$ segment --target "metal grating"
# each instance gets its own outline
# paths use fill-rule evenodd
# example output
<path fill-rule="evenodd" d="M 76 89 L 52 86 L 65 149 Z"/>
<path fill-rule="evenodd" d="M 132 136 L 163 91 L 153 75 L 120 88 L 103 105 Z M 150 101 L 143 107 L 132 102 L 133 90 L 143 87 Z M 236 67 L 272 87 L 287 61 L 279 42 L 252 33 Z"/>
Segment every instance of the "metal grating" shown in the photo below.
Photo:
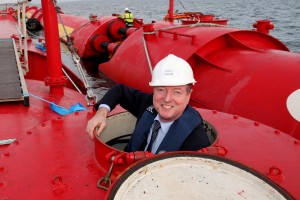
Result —
<path fill-rule="evenodd" d="M 14 47 L 12 39 L 0 39 L 0 102 L 13 101 L 23 101 L 22 91 L 22 87 L 20 79 L 19 74 Z"/>

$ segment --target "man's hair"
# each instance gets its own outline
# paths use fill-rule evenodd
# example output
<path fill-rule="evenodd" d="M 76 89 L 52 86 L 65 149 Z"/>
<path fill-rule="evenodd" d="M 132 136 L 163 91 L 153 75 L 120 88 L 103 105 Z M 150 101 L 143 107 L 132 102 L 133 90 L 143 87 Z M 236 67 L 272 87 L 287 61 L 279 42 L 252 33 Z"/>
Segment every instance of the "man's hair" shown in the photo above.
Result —
<path fill-rule="evenodd" d="M 188 84 L 186 89 L 187 93 L 190 93 L 192 89 L 192 84 Z"/>

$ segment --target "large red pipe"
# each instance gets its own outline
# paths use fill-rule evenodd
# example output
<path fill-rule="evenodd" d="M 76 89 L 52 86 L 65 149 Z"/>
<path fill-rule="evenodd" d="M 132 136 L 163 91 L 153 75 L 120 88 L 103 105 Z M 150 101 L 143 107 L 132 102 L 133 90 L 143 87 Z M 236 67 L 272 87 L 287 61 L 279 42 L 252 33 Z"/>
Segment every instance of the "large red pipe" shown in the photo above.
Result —
<path fill-rule="evenodd" d="M 50 86 L 50 93 L 54 95 L 64 95 L 64 90 L 63 86 L 66 82 L 66 80 L 62 73 L 62 68 L 61 55 L 59 50 L 60 48 L 60 41 L 58 35 L 58 25 L 57 27 L 58 22 L 54 5 L 52 0 L 41 0 L 42 5 L 44 24 L 44 29 L 46 46 L 47 50 L 47 60 L 48 76 L 45 80 L 45 84 Z"/>
<path fill-rule="evenodd" d="M 170 0 L 169 3 L 169 12 L 168 10 L 169 14 L 169 21 L 173 22 L 174 18 L 174 0 Z"/>

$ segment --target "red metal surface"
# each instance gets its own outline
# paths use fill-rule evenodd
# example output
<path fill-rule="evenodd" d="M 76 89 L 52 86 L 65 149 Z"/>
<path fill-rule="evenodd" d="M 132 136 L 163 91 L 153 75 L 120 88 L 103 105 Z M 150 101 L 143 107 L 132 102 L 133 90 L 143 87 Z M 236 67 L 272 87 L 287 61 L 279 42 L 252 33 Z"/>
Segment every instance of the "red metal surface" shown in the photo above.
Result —
<path fill-rule="evenodd" d="M 24 124 L 31 124 L 27 129 L 15 130 L 18 134 L 18 141 L 4 149 L 0 158 L 1 178 L 0 194 L 5 198 L 14 199 L 24 198 L 24 193 L 29 199 L 37 196 L 44 199 L 80 199 L 103 198 L 107 191 L 97 187 L 98 180 L 106 176 L 111 165 L 111 158 L 115 155 L 115 164 L 110 177 L 113 183 L 133 162 L 134 156 L 112 148 L 96 139 L 95 144 L 96 152 L 93 151 L 93 143 L 87 136 L 85 132 L 86 121 L 92 116 L 92 112 L 80 112 L 64 117 L 54 114 L 44 103 L 34 100 L 30 103 L 35 106 L 28 109 L 22 105 L 18 105 L 18 114 L 12 115 L 16 119 L 24 119 L 24 112 L 38 112 L 34 115 L 44 116 L 33 124 L 31 119 L 27 119 L 27 123 L 22 120 Z M 296 199 L 300 197 L 300 193 L 297 186 L 300 175 L 297 171 L 300 166 L 300 142 L 288 135 L 259 123 L 241 117 L 204 109 L 198 109 L 205 120 L 214 126 L 217 132 L 217 138 L 213 145 L 218 148 L 227 150 L 219 155 L 245 165 L 271 179 Z M 42 83 L 31 82 L 34 87 L 33 91 L 39 95 L 44 95 Z M 79 97 L 67 89 L 63 102 L 72 101 Z M 40 106 L 40 110 L 35 108 Z"/>
<path fill-rule="evenodd" d="M 101 174 L 105 174 L 95 161 L 93 149 L 93 143 L 87 136 L 85 132 L 85 127 L 90 114 L 84 111 L 63 117 L 50 110 L 48 103 L 45 103 L 40 100 L 31 98 L 29 107 L 26 107 L 21 104 L 12 104 L 0 107 L 1 118 L 6 118 L 5 122 L 1 120 L 1 139 L 15 137 L 18 141 L 1 150 L 0 163 L 0 194 L 1 198 L 16 199 L 33 199 L 38 197 L 40 199 L 91 199 L 95 198 L 102 199 L 104 192 L 98 189 L 96 184 Z M 28 81 L 29 91 L 43 98 L 53 101 L 59 101 L 62 106 L 67 107 L 77 102 L 84 104 L 85 100 L 79 93 L 66 89 L 64 97 L 59 98 L 52 96 L 42 81 Z"/>
<path fill-rule="evenodd" d="M 173 53 L 187 60 L 192 66 L 197 82 L 192 95 L 192 104 L 201 107 L 197 109 L 206 121 L 214 127 L 218 136 L 211 147 L 200 151 L 200 153 L 209 153 L 227 158 L 250 167 L 276 183 L 296 199 L 300 198 L 298 187 L 300 160 L 299 124 L 288 113 L 285 106 L 287 96 L 300 86 L 297 72 L 300 58 L 299 54 L 290 52 L 286 46 L 276 39 L 268 35 L 254 31 L 247 31 L 224 27 L 207 27 L 197 26 L 193 28 L 186 26 L 180 27 L 168 22 L 157 22 L 142 29 L 137 29 L 121 39 L 115 33 L 120 25 L 115 16 L 103 17 L 91 22 L 85 19 L 76 21 L 77 17 L 63 16 L 71 19 L 65 22 L 69 28 L 74 23 L 72 38 L 80 56 L 87 58 L 98 56 L 105 61 L 98 68 L 117 82 L 124 83 L 146 91 L 152 91 L 148 84 L 152 69 L 159 60 L 168 54 Z M 107 191 L 97 187 L 98 181 L 106 177 L 111 166 L 112 156 L 116 158 L 110 179 L 114 181 L 135 162 L 134 156 L 115 149 L 97 140 L 91 142 L 85 131 L 86 123 L 94 113 L 91 109 L 62 117 L 51 110 L 49 104 L 37 99 L 30 98 L 30 106 L 26 107 L 19 103 L 3 103 L 0 107 L 1 119 L 0 123 L 1 131 L 0 140 L 11 138 L 17 139 L 13 144 L 0 147 L 0 197 L 4 199 L 73 199 L 102 199 L 107 195 Z M 30 52 L 29 71 L 26 82 L 29 92 L 65 107 L 78 102 L 85 104 L 84 96 L 70 89 L 64 89 L 64 95 L 60 92 L 49 93 L 50 89 L 41 81 L 46 74 L 44 54 L 36 50 Z M 109 38 L 109 46 L 116 47 L 116 43 L 120 44 L 116 51 L 111 50 L 110 61 L 98 46 Z M 50 67 L 62 64 L 53 61 L 57 52 L 50 56 L 51 50 L 47 55 L 51 58 Z M 43 20 L 47 21 L 52 15 L 53 7 L 47 9 Z M 9 24 L 9 31 L 14 23 L 0 17 L 0 23 Z M 56 67 L 50 74 L 61 77 Z M 45 8 L 53 2 L 45 0 L 42 4 Z M 217 111 L 207 110 L 202 108 L 213 109 L 235 114 L 233 115 Z M 47 43 L 47 49 L 58 47 Z M 145 30 L 147 34 L 144 46 L 143 39 Z M 46 37 L 57 41 L 58 37 Z M 254 120 L 254 121 L 238 116 L 240 115 Z M 153 156 L 137 154 L 141 157 Z M 97 39 L 91 43 L 93 36 Z M 53 20 L 51 26 L 56 26 Z M 48 26 L 45 30 L 51 32 Z"/>
<path fill-rule="evenodd" d="M 9 38 L 12 34 L 16 34 L 18 33 L 16 29 L 17 22 L 13 16 L 12 15 L 8 15 L 4 14 L 3 16 L 1 13 L 0 18 L 0 25 L 1 29 L 0 34 L 0 38 Z"/>
<path fill-rule="evenodd" d="M 214 125 L 218 133 L 218 137 L 214 146 L 224 146 L 228 151 L 225 157 L 245 164 L 259 171 L 263 174 L 268 176 L 275 166 L 285 173 L 282 180 L 278 179 L 279 180 L 273 179 L 277 183 L 288 190 L 293 191 L 294 197 L 299 195 L 295 185 L 296 178 L 295 180 L 293 176 L 299 176 L 300 174 L 293 170 L 292 163 L 298 165 L 296 160 L 299 159 L 299 140 L 298 140 L 275 129 L 264 125 L 258 122 L 247 120 L 236 115 L 233 116 L 215 111 L 205 110 L 199 110 L 205 120 Z M 225 131 L 227 126 L 235 128 L 227 132 Z M 249 133 L 247 129 L 252 129 Z M 235 144 L 231 143 L 236 140 Z M 272 175 L 268 177 L 272 179 Z"/>

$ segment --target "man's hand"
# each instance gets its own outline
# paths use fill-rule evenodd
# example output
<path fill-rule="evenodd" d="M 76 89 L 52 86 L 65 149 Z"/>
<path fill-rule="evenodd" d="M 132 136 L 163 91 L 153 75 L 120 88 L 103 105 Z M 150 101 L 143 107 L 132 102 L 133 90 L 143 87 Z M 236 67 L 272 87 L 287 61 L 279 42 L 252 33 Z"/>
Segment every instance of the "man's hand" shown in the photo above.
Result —
<path fill-rule="evenodd" d="M 108 112 L 109 112 L 107 108 L 102 107 L 100 108 L 99 108 L 95 115 L 88 121 L 86 130 L 89 135 L 91 139 L 93 139 L 95 134 L 97 135 L 95 136 L 99 136 L 102 131 L 103 131 L 106 126 L 106 120 Z"/>

